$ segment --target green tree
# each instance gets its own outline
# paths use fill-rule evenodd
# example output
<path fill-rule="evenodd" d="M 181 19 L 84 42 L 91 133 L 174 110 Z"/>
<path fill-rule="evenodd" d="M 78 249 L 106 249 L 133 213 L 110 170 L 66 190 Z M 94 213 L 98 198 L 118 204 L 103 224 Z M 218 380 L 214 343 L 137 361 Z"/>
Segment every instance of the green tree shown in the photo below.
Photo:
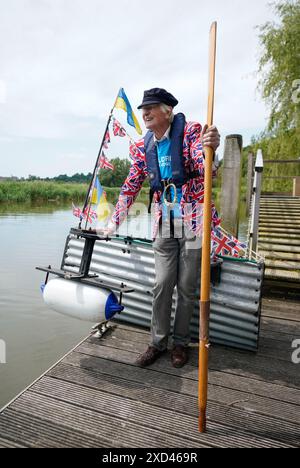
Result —
<path fill-rule="evenodd" d="M 262 52 L 259 70 L 262 76 L 259 84 L 262 91 L 263 97 L 270 106 L 270 114 L 268 130 L 275 135 L 282 133 L 299 131 L 300 117 L 300 0 L 286 0 L 288 1 L 272 4 L 279 17 L 280 23 L 269 22 L 260 27 L 260 40 L 262 47 Z"/>
<path fill-rule="evenodd" d="M 271 109 L 267 129 L 260 135 L 253 138 L 251 150 L 255 152 L 258 148 L 262 148 L 265 159 L 298 159 L 300 155 L 300 0 L 279 0 L 281 1 L 271 4 L 278 16 L 278 22 L 269 22 L 259 27 L 262 50 L 259 65 L 259 73 L 261 77 L 259 87 L 263 98 Z M 275 164 L 266 166 L 265 175 L 275 177 L 282 175 L 300 175 L 300 165 L 284 165 Z M 264 189 L 270 191 L 290 191 L 292 182 L 280 180 L 265 180 Z"/>
<path fill-rule="evenodd" d="M 114 165 L 114 171 L 111 170 L 101 169 L 100 176 L 101 184 L 106 187 L 120 187 L 124 182 L 128 174 L 130 166 L 130 161 L 118 158 L 115 158 L 109 161 Z"/>

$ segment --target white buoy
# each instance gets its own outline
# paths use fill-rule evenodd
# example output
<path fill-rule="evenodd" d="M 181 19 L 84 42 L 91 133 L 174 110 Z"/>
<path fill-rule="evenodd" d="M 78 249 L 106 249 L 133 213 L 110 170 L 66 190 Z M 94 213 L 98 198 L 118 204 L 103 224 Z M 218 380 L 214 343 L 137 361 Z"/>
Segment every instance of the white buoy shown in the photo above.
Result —
<path fill-rule="evenodd" d="M 47 305 L 52 309 L 62 314 L 82 320 L 100 323 L 104 322 L 113 318 L 113 316 L 122 311 L 125 308 L 119 304 L 116 295 L 109 290 L 82 284 L 82 283 L 70 280 L 60 279 L 54 279 L 48 282 L 46 286 L 42 287 L 44 300 Z"/>

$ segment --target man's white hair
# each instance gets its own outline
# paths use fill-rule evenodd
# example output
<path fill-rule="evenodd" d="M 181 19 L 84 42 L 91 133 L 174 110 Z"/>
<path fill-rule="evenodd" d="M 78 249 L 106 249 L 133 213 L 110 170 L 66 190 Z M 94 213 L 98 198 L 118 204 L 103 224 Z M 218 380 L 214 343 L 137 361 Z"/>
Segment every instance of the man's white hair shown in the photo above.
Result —
<path fill-rule="evenodd" d="M 170 111 L 170 123 L 172 123 L 174 119 L 175 116 L 174 115 L 173 108 L 172 107 L 167 105 L 164 103 L 163 102 L 160 106 L 161 110 L 165 113 L 169 113 Z"/>

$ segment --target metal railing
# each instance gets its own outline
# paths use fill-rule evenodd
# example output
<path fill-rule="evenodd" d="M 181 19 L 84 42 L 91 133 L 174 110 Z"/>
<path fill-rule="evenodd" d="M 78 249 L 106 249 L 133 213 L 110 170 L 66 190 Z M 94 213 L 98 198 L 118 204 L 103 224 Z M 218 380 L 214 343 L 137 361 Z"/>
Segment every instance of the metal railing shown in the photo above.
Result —
<path fill-rule="evenodd" d="M 277 181 L 281 180 L 293 182 L 293 189 L 292 193 L 282 192 L 278 193 L 278 195 L 291 195 L 294 197 L 300 197 L 300 175 L 276 175 L 276 176 L 264 174 L 263 180 L 265 181 L 270 180 Z M 255 171 L 254 170 L 254 159 L 255 157 L 253 153 L 249 153 L 248 156 L 247 186 L 247 202 L 246 213 L 249 217 L 250 212 L 253 190 L 253 184 Z M 300 166 L 300 158 L 298 159 L 292 159 L 264 160 L 264 166 L 268 164 L 285 165 L 283 166 L 299 164 Z"/>
<path fill-rule="evenodd" d="M 264 166 L 263 155 L 262 150 L 258 150 L 255 167 L 254 181 L 252 193 L 251 213 L 249 227 L 248 237 L 249 249 L 249 254 L 251 260 L 252 251 L 253 252 L 257 253 L 258 240 L 259 222 L 260 205 L 262 188 L 262 179 Z"/>

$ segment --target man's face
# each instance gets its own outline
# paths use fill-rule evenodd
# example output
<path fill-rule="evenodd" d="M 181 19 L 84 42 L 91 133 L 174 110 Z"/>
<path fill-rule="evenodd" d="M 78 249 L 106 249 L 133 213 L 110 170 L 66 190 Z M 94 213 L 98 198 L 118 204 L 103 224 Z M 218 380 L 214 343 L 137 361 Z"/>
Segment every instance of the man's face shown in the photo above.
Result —
<path fill-rule="evenodd" d="M 143 118 L 145 125 L 148 130 L 155 131 L 165 127 L 168 122 L 169 124 L 169 119 L 170 117 L 168 113 L 164 112 L 161 108 L 159 104 L 157 105 L 151 105 L 143 107 L 142 112 Z"/>

